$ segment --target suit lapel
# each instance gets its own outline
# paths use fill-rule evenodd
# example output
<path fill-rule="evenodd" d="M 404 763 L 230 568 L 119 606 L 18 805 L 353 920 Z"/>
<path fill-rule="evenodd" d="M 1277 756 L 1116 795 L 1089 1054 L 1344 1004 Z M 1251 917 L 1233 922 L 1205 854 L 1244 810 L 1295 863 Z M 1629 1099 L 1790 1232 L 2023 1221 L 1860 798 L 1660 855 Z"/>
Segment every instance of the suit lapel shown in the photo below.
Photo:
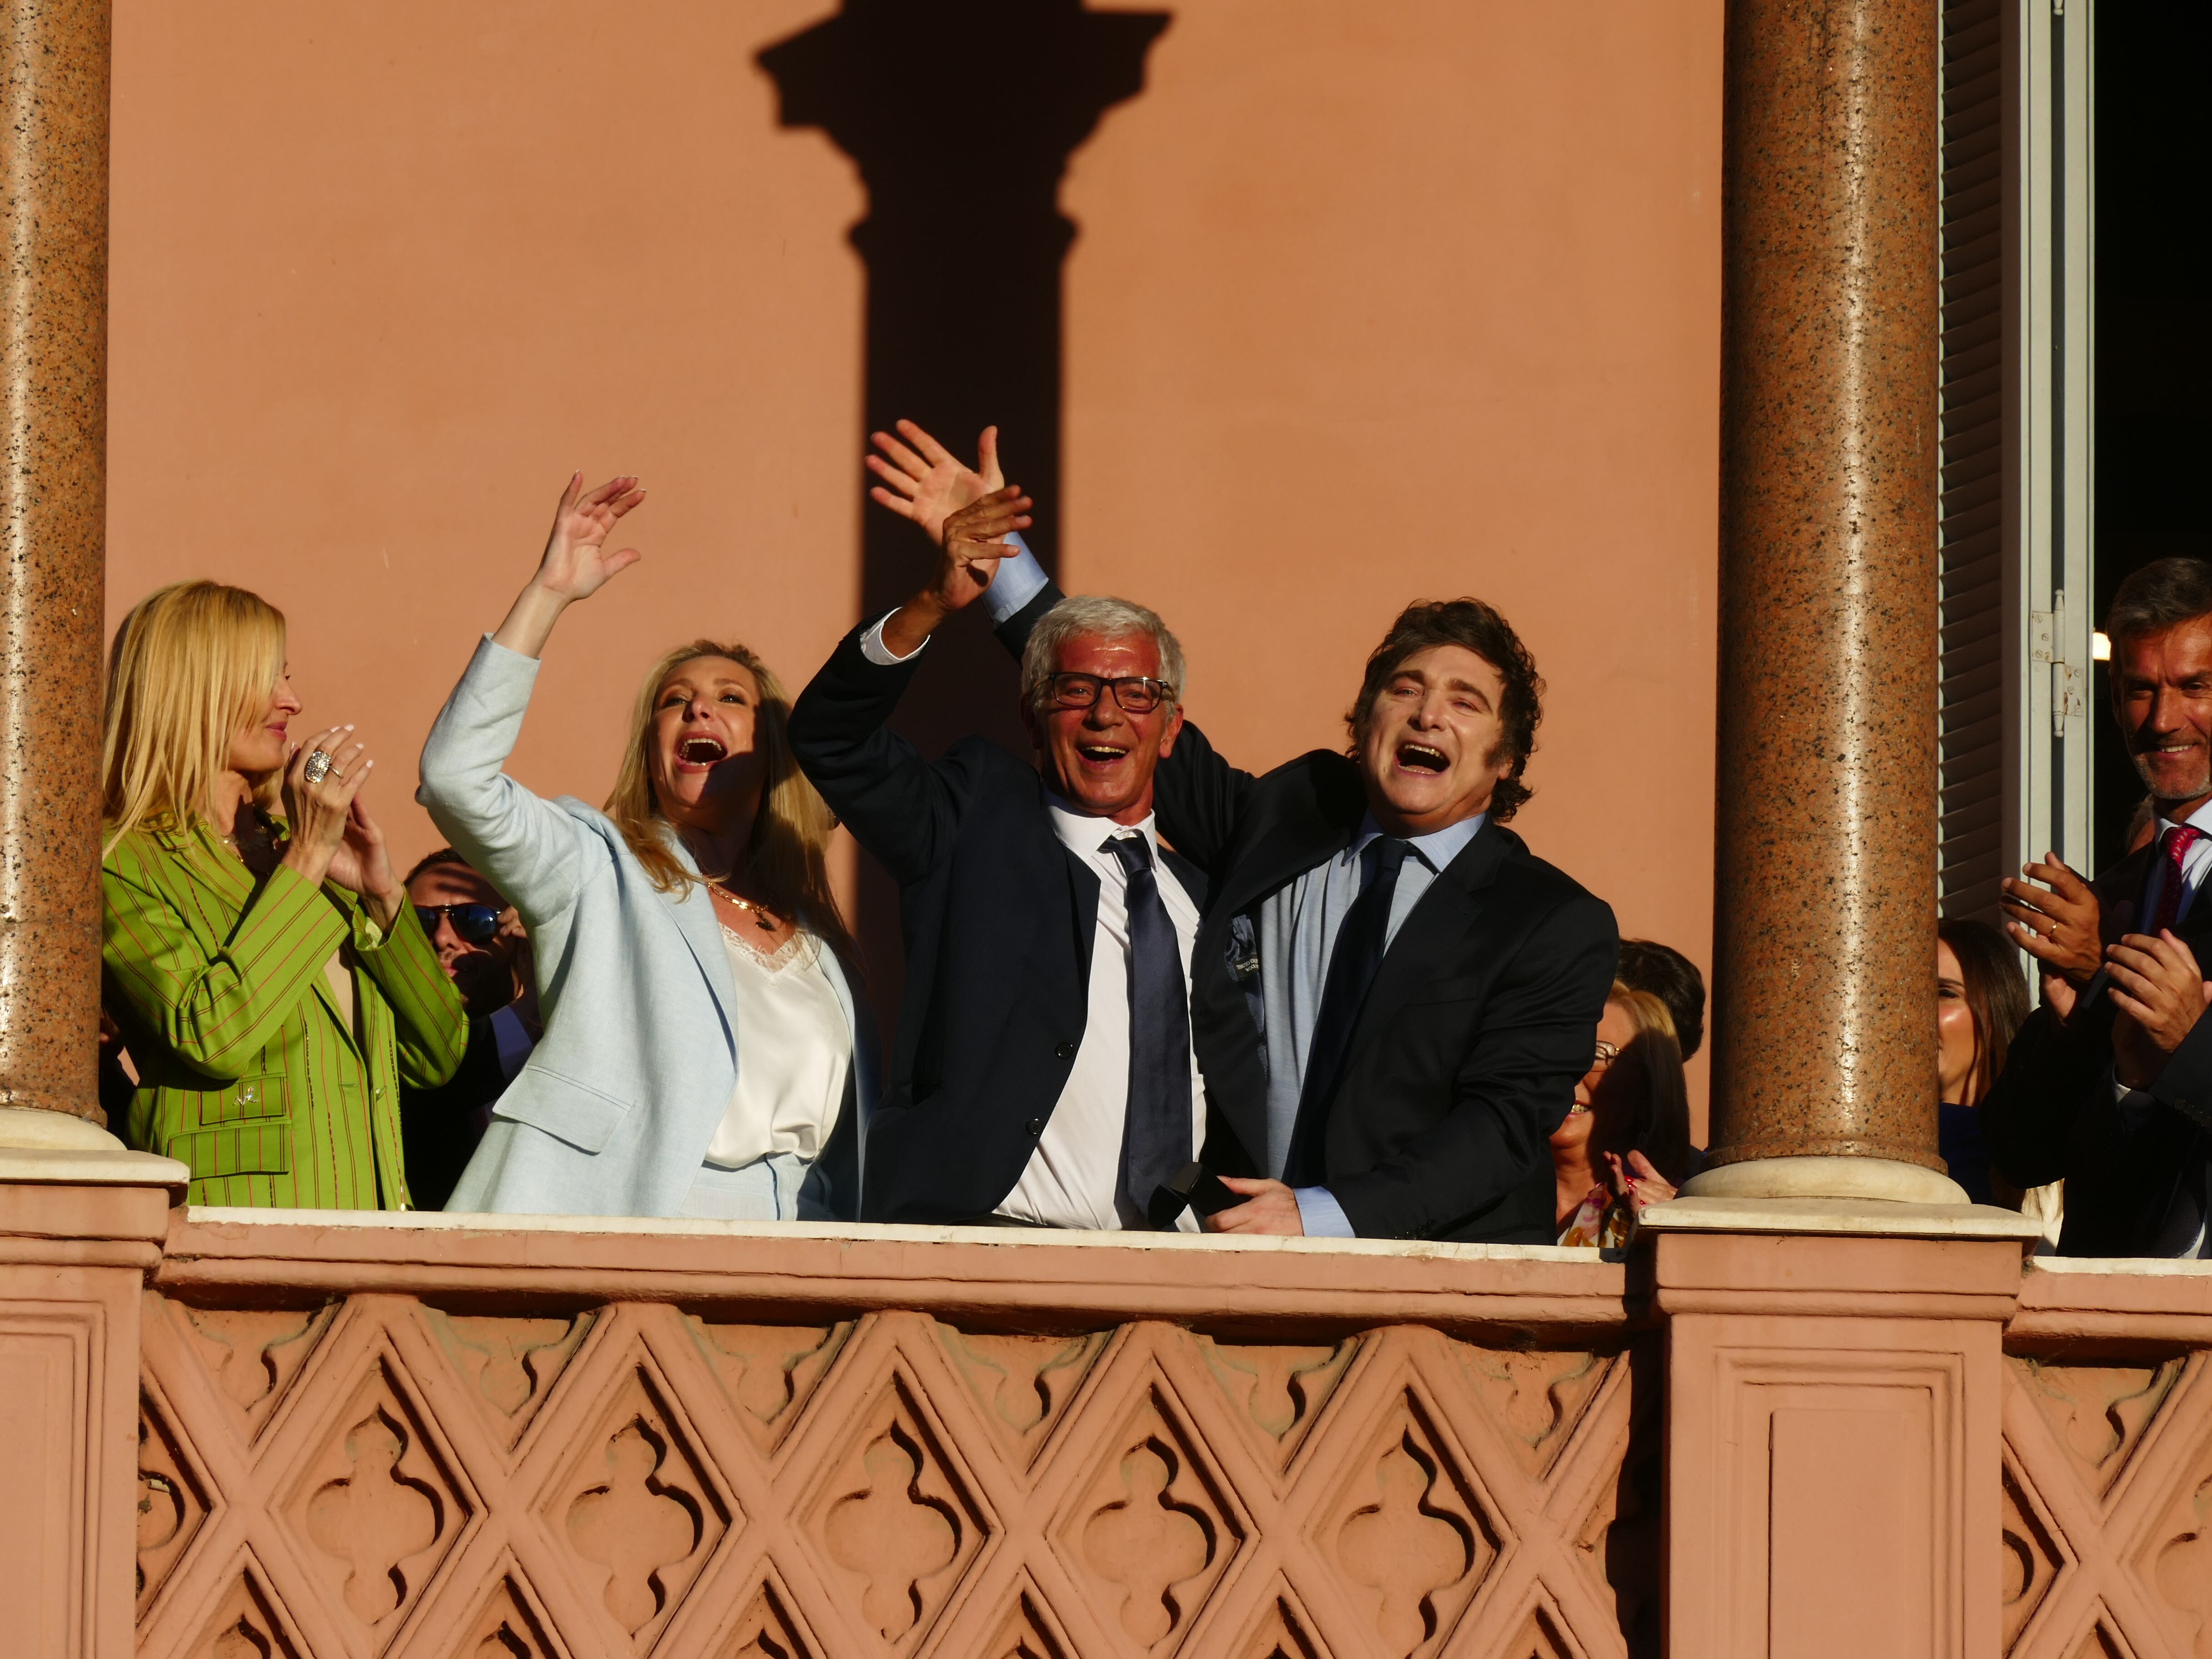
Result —
<path fill-rule="evenodd" d="M 1359 1017 L 1347 1054 L 1347 1060 L 1368 1032 L 1386 1023 L 1419 992 L 1434 981 L 1437 967 L 1477 922 L 1481 910 L 1480 892 L 1492 883 L 1509 849 L 1508 832 L 1487 822 L 1476 836 L 1427 887 L 1387 948 Z"/>
<path fill-rule="evenodd" d="M 227 850 L 210 824 L 198 820 L 189 835 L 164 834 L 162 839 L 179 854 L 179 863 L 190 877 L 216 896 L 225 917 L 227 938 L 263 883 Z M 349 1019 L 331 988 L 326 967 L 312 976 L 311 988 L 348 1045 L 366 1059 L 355 1020 Z M 358 1010 L 362 990 L 356 978 L 355 1000 Z M 346 906 L 349 939 L 353 911 Z"/>
<path fill-rule="evenodd" d="M 738 1025 L 734 983 L 720 926 L 710 894 L 702 884 L 690 884 L 680 894 L 668 896 L 669 912 L 708 985 L 722 1017 L 732 1054 L 736 1052 Z M 697 878 L 698 868 L 680 838 L 664 828 L 660 830 L 666 846 L 688 872 Z"/>

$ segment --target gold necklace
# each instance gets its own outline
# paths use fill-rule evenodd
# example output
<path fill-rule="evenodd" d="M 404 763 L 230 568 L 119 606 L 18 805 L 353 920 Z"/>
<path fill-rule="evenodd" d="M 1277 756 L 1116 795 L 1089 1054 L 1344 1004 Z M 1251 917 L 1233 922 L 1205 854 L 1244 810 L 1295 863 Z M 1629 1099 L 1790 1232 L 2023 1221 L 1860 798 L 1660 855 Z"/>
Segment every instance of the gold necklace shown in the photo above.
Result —
<path fill-rule="evenodd" d="M 779 925 L 775 915 L 766 908 L 737 895 L 719 881 L 709 882 L 710 888 L 740 910 L 750 913 L 757 919 L 757 925 L 764 931 L 774 933 Z"/>

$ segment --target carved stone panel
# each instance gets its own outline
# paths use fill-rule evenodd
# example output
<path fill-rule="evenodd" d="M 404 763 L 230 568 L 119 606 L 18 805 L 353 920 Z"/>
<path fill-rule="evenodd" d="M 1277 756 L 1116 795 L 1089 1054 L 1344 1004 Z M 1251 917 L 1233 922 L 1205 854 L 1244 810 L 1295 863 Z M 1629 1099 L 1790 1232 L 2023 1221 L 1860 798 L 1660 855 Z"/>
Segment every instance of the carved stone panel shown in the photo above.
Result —
<path fill-rule="evenodd" d="M 736 1628 L 720 1650 L 725 1659 L 819 1659 L 816 1650 L 801 1638 L 792 1617 L 771 1585 L 763 1582 L 755 1592 L 739 1617 Z"/>
<path fill-rule="evenodd" d="M 556 1659 L 561 1651 L 548 1634 L 551 1625 L 510 1570 L 495 1579 L 483 1607 L 469 1623 L 465 1637 L 455 1650 L 456 1659 Z"/>
<path fill-rule="evenodd" d="M 238 1574 L 196 1642 L 187 1650 L 191 1659 L 307 1659 L 292 1639 L 265 1593 L 249 1574 Z"/>
<path fill-rule="evenodd" d="M 435 1309 L 425 1309 L 425 1316 L 445 1352 L 503 1448 L 513 1449 L 534 1419 L 562 1373 L 592 1328 L 594 1316 L 589 1313 L 556 1317 L 514 1318 L 453 1316 Z"/>
<path fill-rule="evenodd" d="M 624 1366 L 589 1421 L 574 1462 L 549 1491 L 543 1509 L 550 1531 L 567 1547 L 580 1586 L 639 1653 L 647 1652 L 732 1526 L 737 1508 L 696 1442 L 666 1384 L 641 1352 Z"/>
<path fill-rule="evenodd" d="M 868 1399 L 829 1462 L 830 1476 L 818 1490 L 806 1517 L 807 1531 L 828 1562 L 854 1622 L 896 1654 L 909 1654 L 925 1639 L 975 1559 L 991 1528 L 985 1510 L 947 1453 L 939 1430 L 921 1406 L 920 1388 L 902 1365 Z"/>
<path fill-rule="evenodd" d="M 811 1396 L 854 1329 L 851 1321 L 819 1328 L 711 1323 L 689 1317 L 686 1322 L 736 1408 L 738 1421 L 764 1454 L 774 1454 L 797 1424 Z"/>
<path fill-rule="evenodd" d="M 1534 1475 L 1546 1476 L 1614 1361 L 1607 1357 L 1584 1352 L 1502 1351 L 1456 1343 L 1452 1345 L 1501 1437 Z"/>
<path fill-rule="evenodd" d="M 149 1317 L 174 1317 L 205 1364 L 218 1395 L 230 1409 L 241 1436 L 250 1443 L 258 1437 L 329 1326 L 336 1311 L 336 1304 L 306 1311 L 202 1309 L 151 1297 Z"/>
<path fill-rule="evenodd" d="M 455 1545 L 472 1510 L 465 1492 L 433 1443 L 422 1414 L 402 1389 L 388 1358 L 380 1358 L 326 1420 L 317 1449 L 294 1484 L 285 1511 L 335 1607 L 350 1615 L 375 1651 L 381 1651 Z"/>
<path fill-rule="evenodd" d="M 2014 1361 L 2017 1381 L 2081 1468 L 2085 1486 L 2100 1497 L 2106 1495 L 2143 1433 L 2180 1378 L 2183 1360 L 2174 1358 L 2139 1366 Z"/>
<path fill-rule="evenodd" d="M 1456 1451 L 1439 1431 L 1432 1407 L 1410 1386 L 1383 1414 L 1319 1524 L 1316 1543 L 1340 1574 L 1347 1595 L 1380 1638 L 1380 1650 L 1399 1659 L 1437 1653 L 1498 1553 L 1502 1540 Z"/>
<path fill-rule="evenodd" d="M 1249 1425 L 1276 1469 L 1288 1469 L 1360 1346 L 1356 1338 L 1326 1346 L 1285 1346 L 1224 1343 L 1200 1335 L 1195 1344 L 1210 1372 L 1232 1401 L 1240 1421 Z"/>
<path fill-rule="evenodd" d="M 1176 1651 L 1196 1624 L 1206 1600 L 1247 1539 L 1247 1525 L 1220 1474 L 1163 1381 L 1157 1376 L 1125 1413 L 1064 1513 L 1060 1532 L 1066 1559 L 1077 1567 L 1079 1583 L 1109 1623 L 1142 1651 L 1163 1654 Z"/>
<path fill-rule="evenodd" d="M 953 1365 L 975 1395 L 986 1419 L 1005 1443 L 1014 1468 L 1029 1469 L 1104 1347 L 1109 1333 L 1095 1333 L 1073 1338 L 969 1334 L 945 1324 L 938 1328 Z"/>
<path fill-rule="evenodd" d="M 185 1442 L 149 1389 L 142 1387 L 138 1431 L 136 1583 L 137 1614 L 143 1618 L 172 1571 L 194 1540 L 211 1510 L 210 1485 L 185 1449 Z"/>

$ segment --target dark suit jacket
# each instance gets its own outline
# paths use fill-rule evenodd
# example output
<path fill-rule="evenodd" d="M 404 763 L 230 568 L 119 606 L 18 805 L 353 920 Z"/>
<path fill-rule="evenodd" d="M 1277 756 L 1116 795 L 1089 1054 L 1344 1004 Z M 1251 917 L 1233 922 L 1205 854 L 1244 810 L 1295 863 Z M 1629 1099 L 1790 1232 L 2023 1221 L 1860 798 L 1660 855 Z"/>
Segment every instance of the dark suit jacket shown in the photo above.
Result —
<path fill-rule="evenodd" d="M 1510 830 L 1488 823 L 1428 888 L 1390 944 L 1356 1025 L 1327 1115 L 1324 1182 L 1360 1236 L 1545 1243 L 1555 1241 L 1554 1178 L 1547 1139 L 1568 1112 L 1576 1081 L 1587 1071 L 1618 958 L 1618 933 L 1610 908 L 1530 852 Z M 1258 912 L 1264 899 L 1349 845 L 1367 810 L 1357 765 L 1344 755 L 1316 750 L 1257 777 L 1223 761 L 1196 726 L 1188 725 L 1155 780 L 1159 831 L 1206 873 L 1212 896 L 1193 956 L 1192 1022 L 1212 1119 L 1205 1162 L 1218 1175 L 1267 1174 L 1267 1088 L 1256 952 Z M 1050 584 L 999 632 L 1015 651 L 1060 592 Z"/>
<path fill-rule="evenodd" d="M 2015 1036 L 2002 1072 L 1979 1110 L 1993 1164 L 2008 1180 L 2023 1188 L 2066 1179 L 2065 1216 L 2059 1251 L 2067 1255 L 2144 1255 L 2183 1178 L 2200 1168 L 2212 1141 L 2212 1018 L 2201 1019 L 2145 1092 L 2157 1103 L 2131 1133 L 2112 1095 L 2111 1032 L 2114 1010 L 2101 975 L 2084 993 L 2071 1020 L 2062 1024 L 2050 1008 L 2038 1008 Z M 2109 869 L 2095 881 L 2106 943 L 2138 928 L 2135 910 L 2157 847 L 2154 842 Z M 2212 969 L 2212 892 L 2200 892 L 2184 923 L 2174 930 L 2205 967 Z"/>
<path fill-rule="evenodd" d="M 984 738 L 963 739 L 933 764 L 884 726 L 922 658 L 887 668 L 866 659 L 854 630 L 798 699 L 790 720 L 790 738 L 801 767 L 858 841 L 899 883 L 908 973 L 884 1098 L 865 1132 L 861 1218 L 872 1221 L 943 1224 L 993 1212 L 1018 1182 L 1066 1085 L 1085 1030 L 1099 892 L 1097 876 L 1057 838 L 1035 766 Z M 1205 884 L 1186 860 L 1170 859 L 1171 870 L 1202 908 Z"/>

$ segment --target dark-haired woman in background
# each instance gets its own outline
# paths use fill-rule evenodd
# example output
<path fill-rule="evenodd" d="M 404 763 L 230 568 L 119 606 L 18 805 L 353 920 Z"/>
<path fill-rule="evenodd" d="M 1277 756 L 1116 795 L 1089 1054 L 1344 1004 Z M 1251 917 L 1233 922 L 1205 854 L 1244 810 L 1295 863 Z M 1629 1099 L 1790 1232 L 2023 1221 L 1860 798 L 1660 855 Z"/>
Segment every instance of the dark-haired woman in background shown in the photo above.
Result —
<path fill-rule="evenodd" d="M 1948 919 L 1939 921 L 1936 965 L 1939 1052 L 1939 1148 L 1952 1176 L 1975 1202 L 2019 1207 L 2018 1189 L 2000 1187 L 1992 1171 L 1978 1109 L 1999 1075 L 2014 1036 L 2029 1012 L 2027 987 L 2016 948 L 1997 931 L 1979 921 Z"/>
<path fill-rule="evenodd" d="M 1688 1173 L 1692 1155 L 1686 1091 L 1672 1014 L 1659 996 L 1615 981 L 1597 1030 L 1596 1056 L 1577 1087 L 1570 1113 L 1549 1138 L 1555 1176 L 1555 1216 L 1559 1245 L 1622 1246 L 1644 1208 L 1672 1200 Z"/>

